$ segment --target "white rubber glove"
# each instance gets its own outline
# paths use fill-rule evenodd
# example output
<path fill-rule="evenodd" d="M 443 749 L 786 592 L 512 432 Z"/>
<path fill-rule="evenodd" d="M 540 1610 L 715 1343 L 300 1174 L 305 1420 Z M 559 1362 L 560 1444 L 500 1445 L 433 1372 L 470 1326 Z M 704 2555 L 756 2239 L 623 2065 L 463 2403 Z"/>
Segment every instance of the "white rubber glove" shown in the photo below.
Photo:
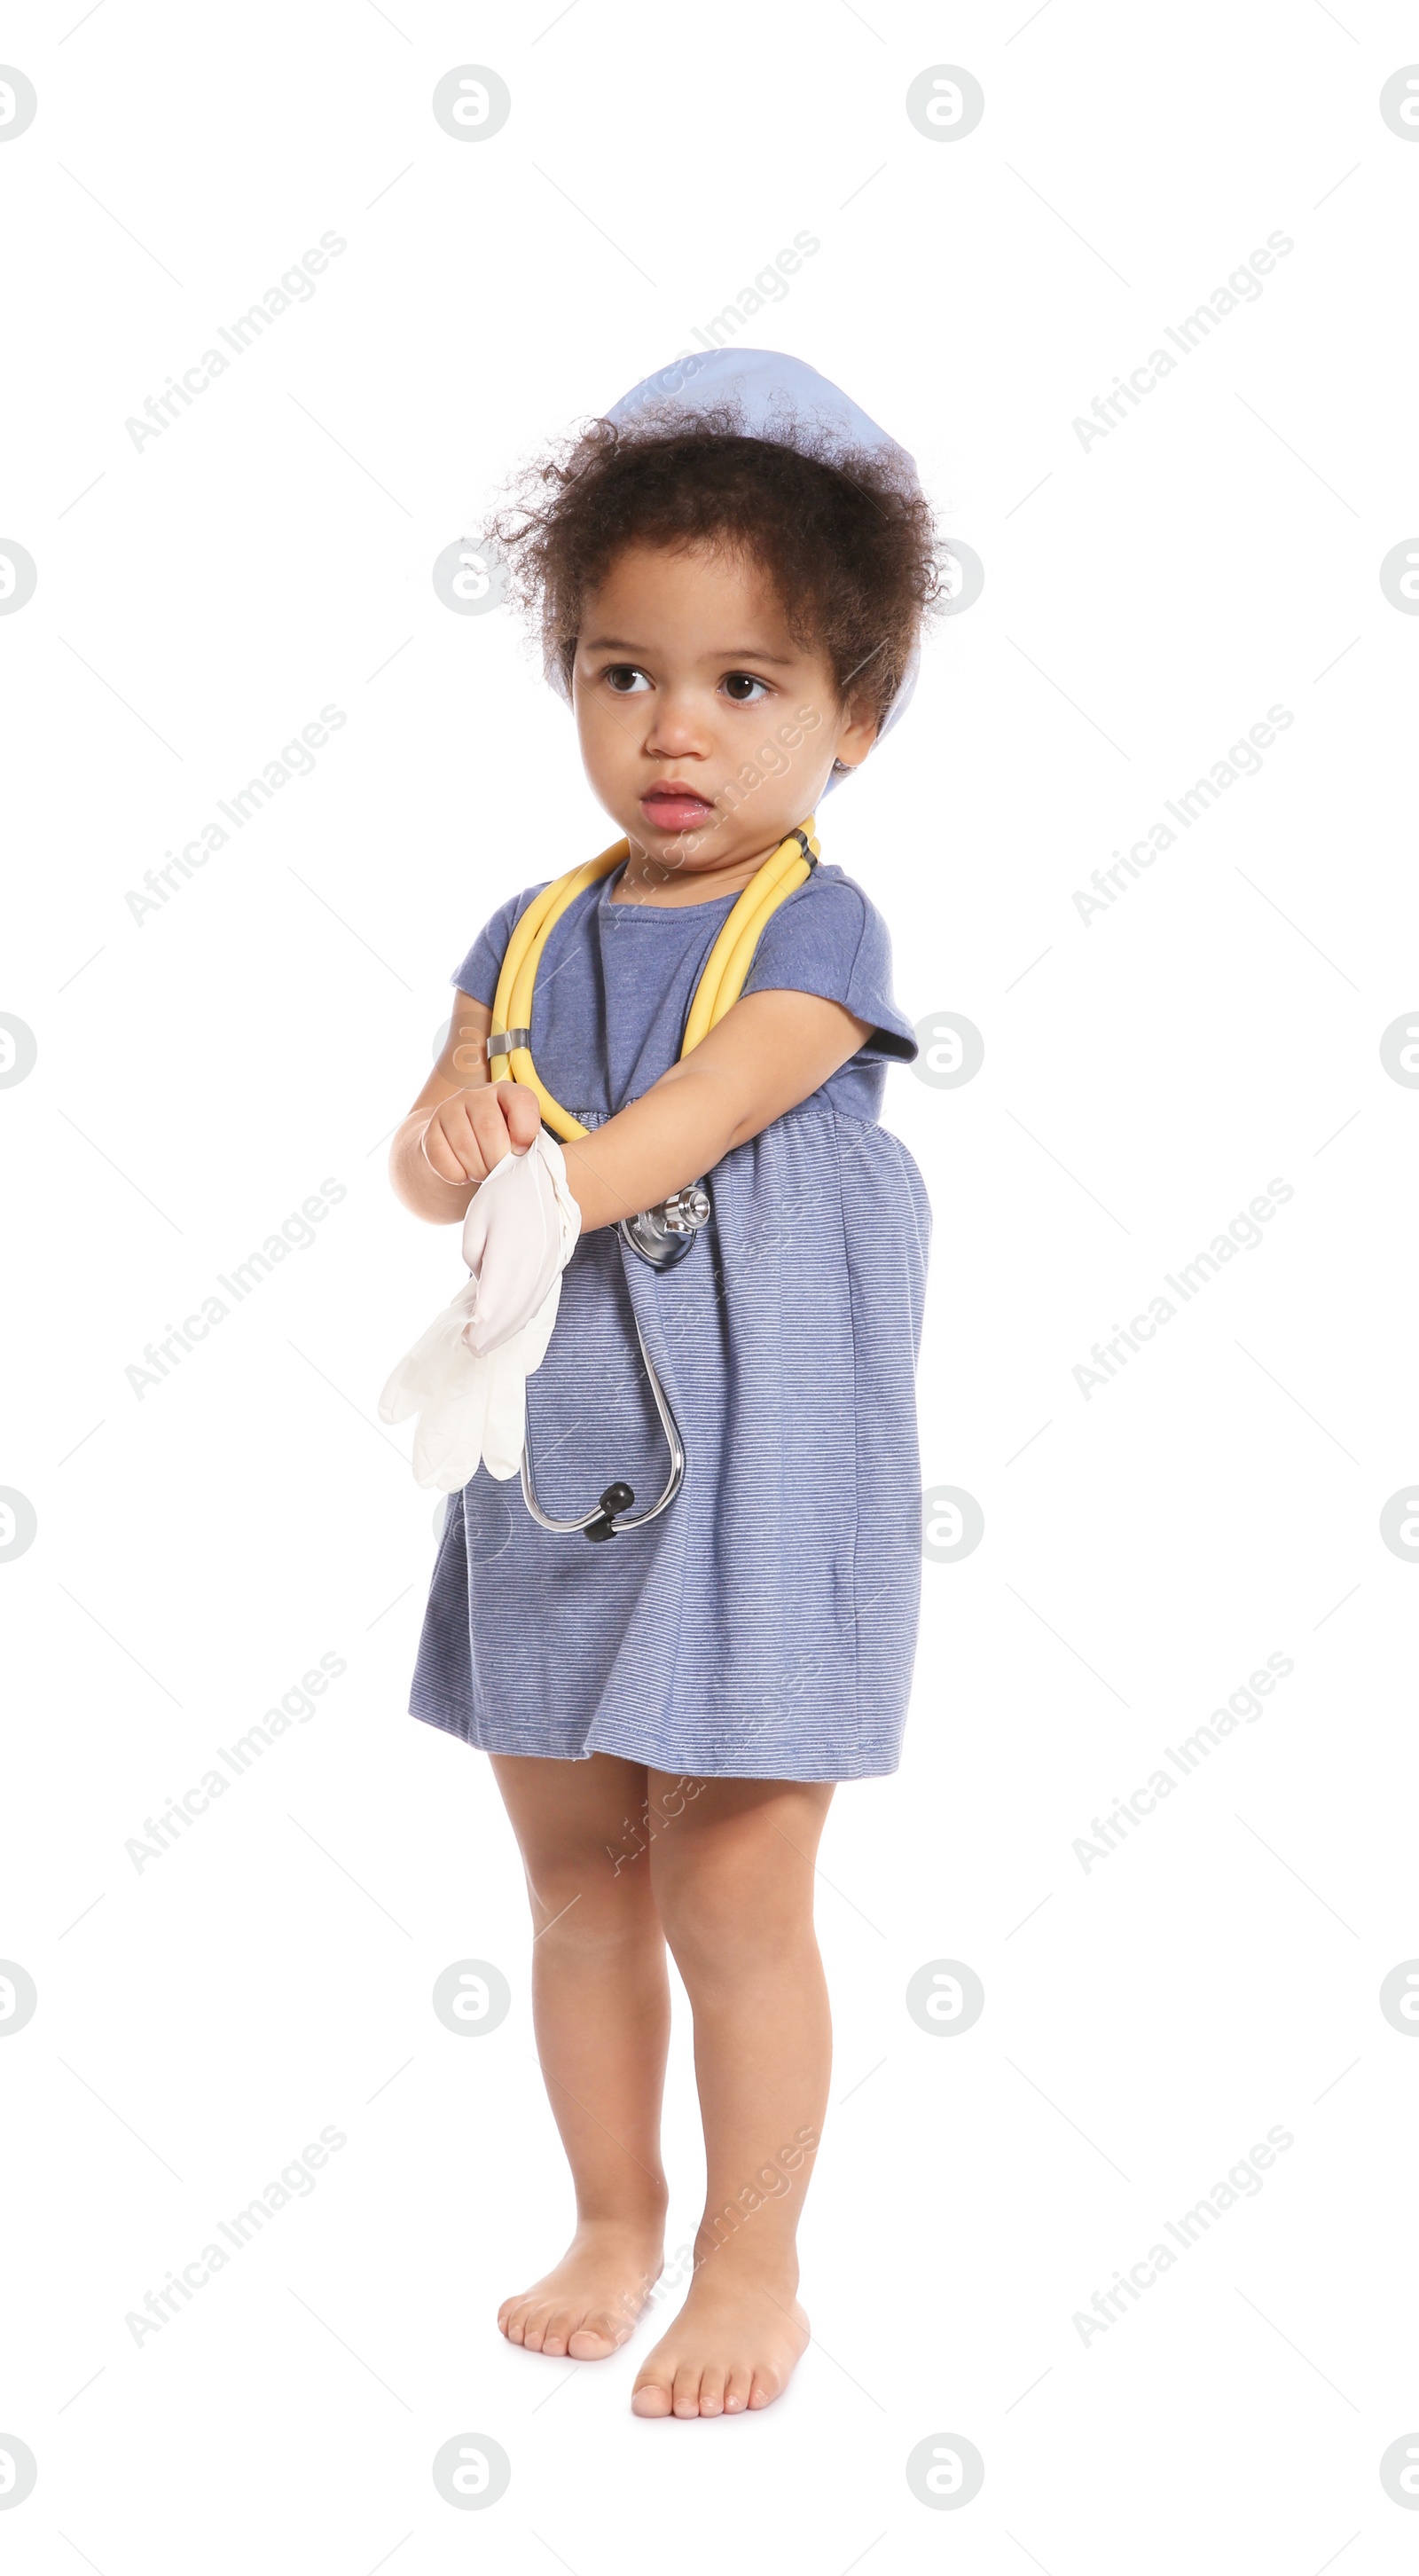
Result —
<path fill-rule="evenodd" d="M 465 1223 L 464 1252 L 474 1275 L 401 1361 L 382 1391 L 378 1412 L 387 1423 L 418 1415 L 413 1455 L 414 1478 L 425 1489 L 458 1491 L 485 1463 L 491 1475 L 504 1481 L 518 1473 L 524 1439 L 526 1378 L 542 1364 L 559 1307 L 561 1274 L 580 1234 L 580 1212 L 565 1183 L 565 1162 L 557 1141 L 541 1133 L 526 1154 L 504 1157 L 479 1187 Z"/>
<path fill-rule="evenodd" d="M 560 1144 L 541 1129 L 529 1150 L 502 1158 L 477 1189 L 466 1216 L 462 1240 L 463 1257 L 480 1290 L 464 1337 L 470 1350 L 485 1356 L 495 1351 L 538 1314 L 573 1251 L 581 1229 L 580 1209 L 567 1187 L 565 1160 Z"/>

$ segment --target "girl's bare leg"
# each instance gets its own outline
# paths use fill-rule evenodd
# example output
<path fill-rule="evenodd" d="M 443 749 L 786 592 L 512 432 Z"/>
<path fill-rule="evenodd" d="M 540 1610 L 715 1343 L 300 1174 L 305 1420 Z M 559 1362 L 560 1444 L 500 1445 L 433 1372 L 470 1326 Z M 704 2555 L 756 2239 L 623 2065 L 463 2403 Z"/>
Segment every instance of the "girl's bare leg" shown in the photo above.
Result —
<path fill-rule="evenodd" d="M 575 2184 L 578 2225 L 568 2253 L 544 2278 L 500 2307 L 498 2323 L 511 2341 L 556 2357 L 601 2359 L 626 2340 L 662 2266 L 666 2184 L 660 2157 L 659 2126 L 670 2011 L 665 1947 L 652 1886 L 644 1821 L 647 1792 L 645 1767 L 598 1753 L 583 1762 L 493 1755 L 493 1769 L 523 1855 L 534 1919 L 532 1998 L 540 2063 Z"/>
<path fill-rule="evenodd" d="M 690 2417 L 761 2407 L 780 2394 L 808 2341 L 808 2321 L 797 2299 L 796 2231 L 826 2105 L 832 2044 L 827 1993 L 813 1929 L 814 1861 L 833 1785 L 718 1779 L 695 1782 L 675 1813 L 678 1783 L 653 1769 L 649 1774 L 650 1812 L 658 1830 L 649 1855 L 661 1921 L 693 2005 L 697 2075 L 706 2145 L 708 2198 L 696 2242 L 696 2269 L 684 2308 L 637 2375 L 632 2401 L 637 2414 Z"/>

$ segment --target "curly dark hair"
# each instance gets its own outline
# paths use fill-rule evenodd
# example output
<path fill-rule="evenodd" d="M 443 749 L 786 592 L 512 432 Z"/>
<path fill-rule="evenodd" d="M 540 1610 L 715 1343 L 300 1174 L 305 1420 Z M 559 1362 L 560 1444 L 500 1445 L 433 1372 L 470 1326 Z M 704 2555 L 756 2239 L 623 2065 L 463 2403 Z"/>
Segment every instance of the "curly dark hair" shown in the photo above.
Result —
<path fill-rule="evenodd" d="M 545 675 L 567 696 L 584 603 L 622 549 L 637 541 L 677 548 L 707 543 L 757 561 L 769 578 L 795 640 L 827 655 L 840 708 L 852 702 L 882 720 L 893 702 L 925 617 L 944 595 L 935 517 L 900 451 L 862 451 L 835 444 L 815 428 L 792 423 L 793 441 L 747 434 L 733 402 L 693 413 L 662 401 L 621 426 L 602 417 L 526 469 L 488 528 L 507 560 L 509 593 L 540 634 Z"/>

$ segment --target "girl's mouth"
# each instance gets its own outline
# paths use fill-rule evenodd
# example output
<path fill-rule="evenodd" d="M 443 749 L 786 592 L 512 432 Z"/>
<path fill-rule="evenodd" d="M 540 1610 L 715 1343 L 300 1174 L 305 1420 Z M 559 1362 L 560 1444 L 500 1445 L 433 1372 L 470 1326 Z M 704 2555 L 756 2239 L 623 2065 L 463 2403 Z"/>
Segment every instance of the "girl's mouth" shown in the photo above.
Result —
<path fill-rule="evenodd" d="M 700 825 L 714 811 L 713 803 L 689 788 L 670 781 L 658 785 L 640 798 L 642 813 L 655 829 L 679 834 Z"/>

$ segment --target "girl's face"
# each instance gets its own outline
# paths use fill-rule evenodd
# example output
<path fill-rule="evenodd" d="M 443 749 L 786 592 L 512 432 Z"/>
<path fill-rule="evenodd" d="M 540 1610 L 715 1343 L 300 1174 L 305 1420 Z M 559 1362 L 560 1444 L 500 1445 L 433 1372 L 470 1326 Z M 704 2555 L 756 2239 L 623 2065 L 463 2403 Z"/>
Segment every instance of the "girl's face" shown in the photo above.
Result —
<path fill-rule="evenodd" d="M 828 658 L 792 637 L 772 587 L 756 563 L 701 546 L 677 551 L 638 542 L 622 551 L 585 605 L 573 671 L 573 697 L 585 770 L 597 797 L 641 855 L 683 874 L 742 870 L 745 876 L 814 810 L 835 758 L 855 767 L 866 755 L 876 731 L 875 718 L 856 719 L 838 707 Z"/>

